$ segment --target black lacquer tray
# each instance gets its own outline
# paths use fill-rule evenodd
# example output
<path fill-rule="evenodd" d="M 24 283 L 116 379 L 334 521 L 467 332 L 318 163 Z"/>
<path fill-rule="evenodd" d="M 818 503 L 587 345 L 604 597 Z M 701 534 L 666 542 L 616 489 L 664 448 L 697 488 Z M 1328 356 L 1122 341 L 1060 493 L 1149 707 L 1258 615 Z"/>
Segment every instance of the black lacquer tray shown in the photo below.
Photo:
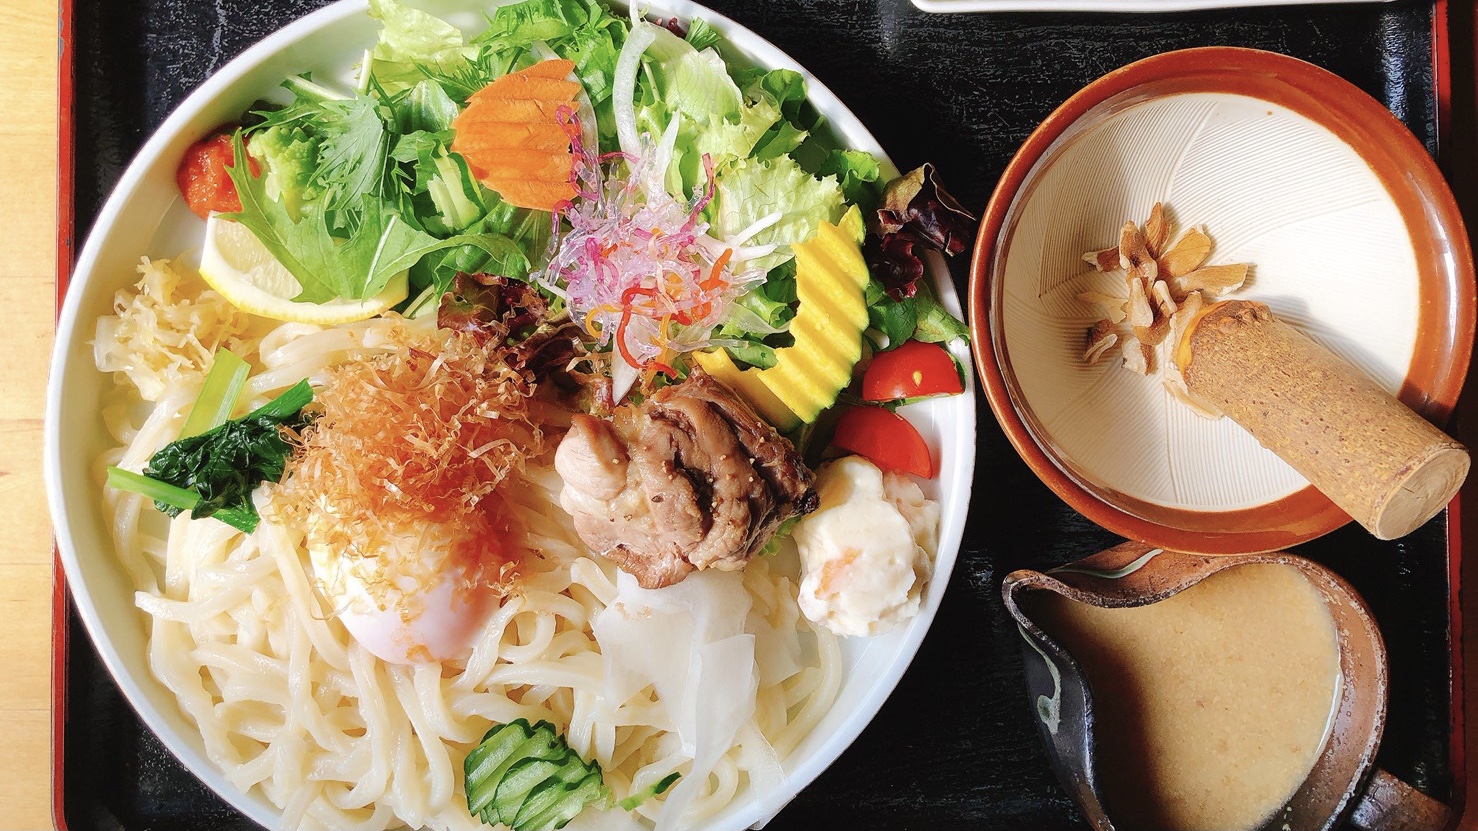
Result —
<path fill-rule="evenodd" d="M 1391 109 L 1436 155 L 1452 99 L 1471 109 L 1471 88 L 1452 98 L 1449 41 L 1471 69 L 1472 9 L 1447 10 L 1444 0 L 1398 0 L 1389 3 L 1274 7 L 1170 14 L 925 14 L 902 0 L 711 0 L 709 5 L 752 29 L 804 63 L 860 117 L 903 170 L 931 160 L 966 206 L 982 210 L 1004 165 L 1031 130 L 1070 94 L 1107 71 L 1160 51 L 1214 44 L 1271 49 L 1316 63 L 1350 80 Z M 1070 509 L 1039 482 L 1011 448 L 981 397 L 976 477 L 963 548 L 940 612 L 913 665 L 870 727 L 839 760 L 770 824 L 769 829 L 1061 829 L 1087 827 L 1047 766 L 1022 684 L 1018 633 L 999 600 L 1000 577 L 1016 567 L 1049 568 L 1120 542 Z M 69 263 L 74 227 L 80 240 L 133 153 L 178 102 L 225 61 L 288 21 L 326 3 L 321 0 L 63 0 L 62 264 Z M 1463 780 L 1456 512 L 1450 510 L 1399 543 L 1379 543 L 1352 526 L 1297 549 L 1341 573 L 1371 602 L 1390 648 L 1392 699 L 1378 765 L 1443 800 L 1460 801 Z M 56 822 L 69 829 L 255 829 L 172 759 L 121 697 L 76 618 L 59 602 L 56 665 Z M 963 257 L 952 266 L 963 297 L 969 268 Z"/>

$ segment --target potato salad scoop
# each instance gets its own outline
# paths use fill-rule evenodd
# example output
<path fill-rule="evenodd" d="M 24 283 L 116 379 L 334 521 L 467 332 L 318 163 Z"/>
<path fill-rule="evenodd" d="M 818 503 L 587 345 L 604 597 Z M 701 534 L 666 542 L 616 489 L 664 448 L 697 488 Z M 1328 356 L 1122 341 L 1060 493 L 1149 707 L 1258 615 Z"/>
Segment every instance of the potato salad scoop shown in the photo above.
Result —
<path fill-rule="evenodd" d="M 1396 539 L 1414 531 L 1448 504 L 1466 477 L 1470 464 L 1469 452 L 1383 389 L 1367 376 L 1295 328 L 1275 318 L 1265 304 L 1230 299 L 1209 306 L 1187 325 L 1175 349 L 1175 360 L 1191 393 L 1229 416 L 1380 540 Z"/>

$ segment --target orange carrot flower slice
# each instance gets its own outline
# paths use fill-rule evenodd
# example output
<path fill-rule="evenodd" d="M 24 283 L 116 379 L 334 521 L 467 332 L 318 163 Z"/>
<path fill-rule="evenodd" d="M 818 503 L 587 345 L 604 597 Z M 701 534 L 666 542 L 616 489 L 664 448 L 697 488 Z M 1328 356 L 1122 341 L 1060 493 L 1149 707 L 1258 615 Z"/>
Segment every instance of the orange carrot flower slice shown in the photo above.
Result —
<path fill-rule="evenodd" d="M 548 60 L 494 80 L 471 97 L 465 110 L 453 121 L 454 136 L 451 149 L 463 156 L 477 179 L 515 206 L 550 211 L 576 194 L 572 178 L 574 163 L 569 137 L 560 121 L 561 109 L 572 108 L 581 88 L 578 82 L 566 80 L 575 65 L 570 60 Z"/>

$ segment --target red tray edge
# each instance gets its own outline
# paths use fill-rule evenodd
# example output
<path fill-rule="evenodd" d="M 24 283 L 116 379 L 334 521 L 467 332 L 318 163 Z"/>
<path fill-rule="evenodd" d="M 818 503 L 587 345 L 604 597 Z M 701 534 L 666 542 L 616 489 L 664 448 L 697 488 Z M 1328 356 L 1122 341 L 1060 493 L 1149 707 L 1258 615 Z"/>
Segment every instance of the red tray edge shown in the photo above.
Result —
<path fill-rule="evenodd" d="M 58 0 L 59 34 L 58 73 L 58 172 L 56 290 L 54 314 L 59 316 L 71 274 L 75 252 L 75 232 L 74 58 L 73 39 L 74 0 Z M 1449 743 L 1453 790 L 1449 800 L 1455 823 L 1464 816 L 1467 799 L 1464 662 L 1461 590 L 1462 558 L 1460 510 L 1461 491 L 1448 506 L 1449 618 L 1448 630 L 1451 649 L 1450 729 L 1453 738 Z M 54 551 L 52 610 L 51 718 L 52 822 L 56 831 L 67 831 L 64 801 L 65 740 L 70 599 L 59 553 Z M 1451 63 L 1448 0 L 1435 0 L 1433 22 L 1434 86 L 1436 95 L 1439 154 L 1451 143 L 1445 140 L 1451 125 Z"/>
<path fill-rule="evenodd" d="M 73 0 L 58 0 L 58 121 L 57 232 L 55 316 L 60 314 L 72 268 L 75 242 L 75 216 L 74 77 Z M 51 808 L 53 827 L 59 831 L 68 831 L 64 808 L 65 732 L 67 720 L 66 698 L 68 689 L 67 660 L 69 653 L 69 595 L 59 553 L 54 550 L 52 607 Z"/>
<path fill-rule="evenodd" d="M 1450 722 L 1449 759 L 1453 784 L 1449 800 L 1452 812 L 1452 826 L 1457 827 L 1465 817 L 1469 801 L 1467 763 L 1465 656 L 1462 592 L 1463 551 L 1462 540 L 1462 494 L 1461 489 L 1448 506 L 1447 553 L 1449 569 L 1449 616 L 1448 627 L 1450 651 Z M 1448 0 L 1436 0 L 1433 18 L 1434 85 L 1436 105 L 1439 165 L 1447 172 L 1451 170 L 1450 157 L 1454 152 L 1453 130 L 1452 19 Z M 1469 36 L 1478 37 L 1477 30 Z"/>

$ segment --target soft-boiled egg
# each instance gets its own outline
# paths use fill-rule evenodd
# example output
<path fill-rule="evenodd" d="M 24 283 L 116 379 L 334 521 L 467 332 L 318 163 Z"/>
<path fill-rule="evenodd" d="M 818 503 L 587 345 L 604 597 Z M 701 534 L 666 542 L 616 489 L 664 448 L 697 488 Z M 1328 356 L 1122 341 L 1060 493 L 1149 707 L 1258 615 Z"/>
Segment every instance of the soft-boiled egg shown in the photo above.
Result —
<path fill-rule="evenodd" d="M 372 544 L 359 551 L 345 552 L 325 540 L 332 535 L 314 531 L 328 526 L 315 522 L 308 535 L 307 546 L 316 576 L 335 613 L 355 640 L 376 656 L 390 663 L 409 664 L 454 659 L 466 654 L 495 604 L 495 593 L 468 571 L 468 566 L 455 555 L 467 532 L 448 524 L 410 521 L 379 529 Z"/>

